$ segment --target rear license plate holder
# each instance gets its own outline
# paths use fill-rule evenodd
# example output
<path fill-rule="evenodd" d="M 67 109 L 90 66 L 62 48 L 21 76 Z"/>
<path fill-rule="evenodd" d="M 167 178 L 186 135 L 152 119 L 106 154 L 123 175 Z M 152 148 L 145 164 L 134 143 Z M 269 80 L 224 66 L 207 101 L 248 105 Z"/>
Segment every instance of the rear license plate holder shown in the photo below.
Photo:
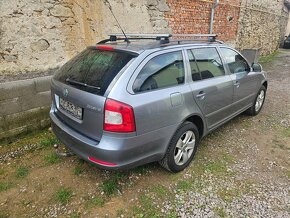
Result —
<path fill-rule="evenodd" d="M 78 106 L 77 106 L 69 101 L 66 100 L 62 98 L 59 98 L 59 105 L 61 109 L 75 118 L 78 118 L 76 119 L 82 120 L 83 118 L 83 108 L 82 108 Z"/>

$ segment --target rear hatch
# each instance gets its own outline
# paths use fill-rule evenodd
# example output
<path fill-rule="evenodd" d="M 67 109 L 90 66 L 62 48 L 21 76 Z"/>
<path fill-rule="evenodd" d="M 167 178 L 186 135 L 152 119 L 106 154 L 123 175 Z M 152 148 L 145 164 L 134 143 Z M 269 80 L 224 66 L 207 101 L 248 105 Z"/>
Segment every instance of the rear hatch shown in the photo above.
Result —
<path fill-rule="evenodd" d="M 97 47 L 89 47 L 73 58 L 58 70 L 54 76 L 52 82 L 52 94 L 53 102 L 56 107 L 55 114 L 63 123 L 84 135 L 96 140 L 100 140 L 103 130 L 104 113 L 103 112 L 106 99 L 104 95 L 109 85 L 118 73 L 134 56 L 133 54 L 124 51 L 116 50 L 108 46 L 101 46 Z"/>

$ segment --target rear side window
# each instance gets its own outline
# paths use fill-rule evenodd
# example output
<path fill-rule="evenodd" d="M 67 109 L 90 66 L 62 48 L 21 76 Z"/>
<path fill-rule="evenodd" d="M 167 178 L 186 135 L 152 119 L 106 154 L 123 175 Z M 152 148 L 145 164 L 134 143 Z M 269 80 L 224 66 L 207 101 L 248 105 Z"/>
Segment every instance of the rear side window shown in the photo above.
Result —
<path fill-rule="evenodd" d="M 94 47 L 89 47 L 83 51 L 79 54 L 73 58 L 59 69 L 55 74 L 54 79 L 67 84 L 88 92 L 100 95 L 103 95 L 111 82 L 117 74 L 134 56 L 131 54 L 125 52 L 115 51 L 109 51 L 99 50 Z"/>
<path fill-rule="evenodd" d="M 184 77 L 185 73 L 184 69 L 184 65 L 181 51 L 173 52 L 160 55 L 153 58 L 149 61 L 146 64 L 140 72 L 135 81 L 133 85 L 133 91 L 136 93 L 151 90 L 168 87 L 173 86 L 184 83 Z"/>
<path fill-rule="evenodd" d="M 207 79 L 211 78 L 225 75 L 225 71 L 220 57 L 216 49 L 214 48 L 197 48 L 191 50 L 194 57 L 199 70 L 200 71 L 201 79 Z"/>
<path fill-rule="evenodd" d="M 219 48 L 221 49 L 221 53 L 225 60 L 225 61 L 229 68 L 231 72 L 232 73 L 249 72 L 250 70 L 250 68 L 247 62 L 240 54 L 233 50 L 228 48 Z"/>

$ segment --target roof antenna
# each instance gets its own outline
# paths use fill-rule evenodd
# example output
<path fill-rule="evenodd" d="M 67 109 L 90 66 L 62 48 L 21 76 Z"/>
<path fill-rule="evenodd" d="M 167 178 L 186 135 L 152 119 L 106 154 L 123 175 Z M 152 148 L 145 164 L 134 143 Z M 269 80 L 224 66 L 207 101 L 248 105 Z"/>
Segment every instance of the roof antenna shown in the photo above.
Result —
<path fill-rule="evenodd" d="M 108 7 L 117 23 L 123 34 L 125 38 L 125 42 L 130 43 L 130 42 L 121 26 L 114 14 L 111 6 L 108 0 L 104 0 L 105 3 Z"/>

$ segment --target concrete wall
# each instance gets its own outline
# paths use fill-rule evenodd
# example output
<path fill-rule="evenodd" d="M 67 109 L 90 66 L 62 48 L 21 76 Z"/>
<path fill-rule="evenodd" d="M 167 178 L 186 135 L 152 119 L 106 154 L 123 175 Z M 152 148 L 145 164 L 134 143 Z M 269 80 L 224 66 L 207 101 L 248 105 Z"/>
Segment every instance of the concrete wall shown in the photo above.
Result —
<path fill-rule="evenodd" d="M 50 82 L 51 78 L 49 75 L 48 77 L 44 77 L 26 80 L 21 80 L 10 82 L 4 83 L 0 83 L 0 141 L 24 133 L 45 127 L 49 125 L 49 118 L 48 114 L 49 110 L 49 106 L 51 102 L 50 91 Z"/>

